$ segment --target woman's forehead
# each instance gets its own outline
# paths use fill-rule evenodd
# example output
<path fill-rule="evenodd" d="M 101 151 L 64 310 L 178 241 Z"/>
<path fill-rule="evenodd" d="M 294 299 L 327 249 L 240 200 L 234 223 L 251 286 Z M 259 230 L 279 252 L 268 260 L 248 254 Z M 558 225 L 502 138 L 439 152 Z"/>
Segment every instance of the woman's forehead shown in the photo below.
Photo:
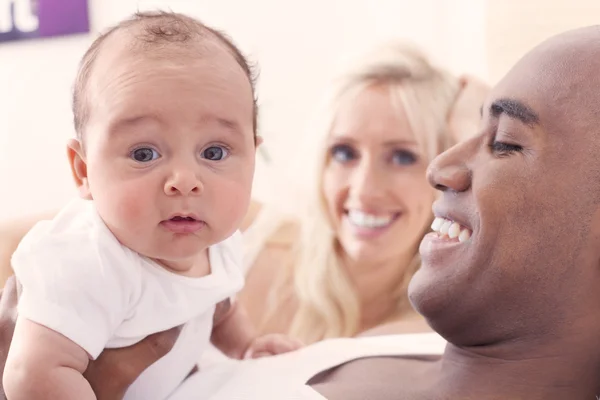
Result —
<path fill-rule="evenodd" d="M 352 91 L 341 97 L 333 121 L 330 132 L 330 138 L 345 137 L 360 141 L 380 142 L 401 141 L 416 141 L 403 104 L 395 99 L 392 92 L 393 88 L 389 86 L 366 86 Z"/>

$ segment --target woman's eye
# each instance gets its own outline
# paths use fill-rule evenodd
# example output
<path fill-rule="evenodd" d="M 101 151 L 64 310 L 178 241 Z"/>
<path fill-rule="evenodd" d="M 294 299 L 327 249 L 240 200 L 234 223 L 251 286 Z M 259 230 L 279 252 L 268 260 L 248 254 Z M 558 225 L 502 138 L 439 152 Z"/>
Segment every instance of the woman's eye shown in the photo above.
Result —
<path fill-rule="evenodd" d="M 343 163 L 349 162 L 357 157 L 356 151 L 350 146 L 346 145 L 336 145 L 331 148 L 330 153 L 331 158 L 338 162 Z"/>
<path fill-rule="evenodd" d="M 393 155 L 392 159 L 394 163 L 401 165 L 411 165 L 417 162 L 418 158 L 413 152 L 406 150 L 398 150 L 393 153 Z"/>
<path fill-rule="evenodd" d="M 492 153 L 501 156 L 509 155 L 513 153 L 522 151 L 522 146 L 505 143 L 494 140 L 489 146 Z"/>
<path fill-rule="evenodd" d="M 145 163 L 158 159 L 160 155 L 157 151 L 148 147 L 144 147 L 133 150 L 131 154 L 131 158 L 138 162 Z"/>
<path fill-rule="evenodd" d="M 218 161 L 222 160 L 227 157 L 228 153 L 227 149 L 221 146 L 212 146 L 207 148 L 202 151 L 201 157 L 211 161 Z"/>

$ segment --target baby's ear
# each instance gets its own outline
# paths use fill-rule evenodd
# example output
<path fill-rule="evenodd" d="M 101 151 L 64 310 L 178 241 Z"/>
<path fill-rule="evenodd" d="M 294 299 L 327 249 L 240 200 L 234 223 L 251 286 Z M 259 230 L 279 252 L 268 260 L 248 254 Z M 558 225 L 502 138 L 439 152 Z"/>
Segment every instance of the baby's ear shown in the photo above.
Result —
<path fill-rule="evenodd" d="M 262 136 L 257 135 L 255 138 L 255 144 L 257 148 L 264 142 L 264 140 Z"/>
<path fill-rule="evenodd" d="M 86 165 L 84 150 L 81 141 L 76 139 L 69 139 L 67 146 L 67 153 L 73 178 L 78 189 L 80 197 L 84 199 L 91 200 L 92 196 L 89 185 L 87 174 L 87 163 Z"/>

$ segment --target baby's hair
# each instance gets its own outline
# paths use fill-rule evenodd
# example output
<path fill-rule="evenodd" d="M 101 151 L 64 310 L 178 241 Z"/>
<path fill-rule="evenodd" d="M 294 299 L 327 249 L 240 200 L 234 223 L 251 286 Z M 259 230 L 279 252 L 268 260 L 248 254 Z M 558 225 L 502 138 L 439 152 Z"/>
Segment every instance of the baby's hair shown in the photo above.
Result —
<path fill-rule="evenodd" d="M 96 39 L 85 53 L 80 63 L 74 86 L 72 107 L 77 138 L 81 140 L 89 117 L 88 84 L 102 45 L 108 37 L 118 31 L 131 28 L 135 40 L 134 45 L 141 46 L 145 50 L 181 45 L 191 41 L 199 43 L 207 39 L 215 39 L 223 44 L 231 54 L 246 74 L 251 84 L 254 104 L 253 123 L 254 136 L 257 132 L 258 107 L 255 88 L 257 76 L 255 66 L 251 64 L 227 35 L 191 17 L 178 13 L 161 11 L 153 12 L 138 12 L 131 17 L 110 28 Z"/>

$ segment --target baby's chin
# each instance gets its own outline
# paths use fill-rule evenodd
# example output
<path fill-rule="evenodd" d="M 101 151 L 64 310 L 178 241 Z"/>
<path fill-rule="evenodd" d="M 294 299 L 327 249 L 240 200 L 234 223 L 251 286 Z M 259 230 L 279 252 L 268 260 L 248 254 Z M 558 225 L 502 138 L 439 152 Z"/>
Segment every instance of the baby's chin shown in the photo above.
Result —
<path fill-rule="evenodd" d="M 190 258 L 196 257 L 219 241 L 214 239 L 212 232 L 204 232 L 207 234 L 175 234 L 175 235 L 158 230 L 152 234 L 140 235 L 136 237 L 131 235 L 127 238 L 120 240 L 123 245 L 143 256 L 147 258 L 165 260 L 176 262 L 183 261 Z"/>
<path fill-rule="evenodd" d="M 200 277 L 210 274 L 210 265 L 208 257 L 208 249 L 199 252 L 180 254 L 171 254 L 173 253 L 158 255 L 155 257 L 148 257 L 166 270 L 173 273 L 184 276 Z"/>

